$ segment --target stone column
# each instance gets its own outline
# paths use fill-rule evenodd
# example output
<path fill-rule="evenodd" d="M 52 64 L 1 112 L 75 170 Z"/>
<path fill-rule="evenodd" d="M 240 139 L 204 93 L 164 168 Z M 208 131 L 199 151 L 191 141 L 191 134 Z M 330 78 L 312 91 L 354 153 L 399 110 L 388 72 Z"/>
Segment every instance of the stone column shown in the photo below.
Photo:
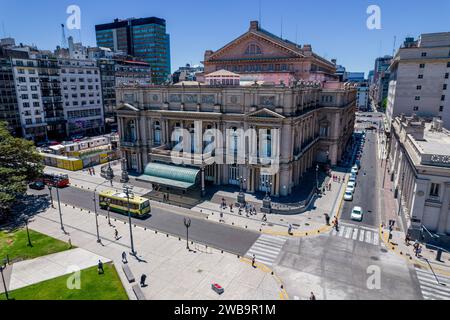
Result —
<path fill-rule="evenodd" d="M 442 206 L 440 211 L 438 227 L 437 233 L 445 235 L 449 230 L 448 225 L 450 219 L 449 218 L 450 193 L 450 183 L 446 183 L 444 184 L 443 193 L 443 197 Z"/>
<path fill-rule="evenodd" d="M 201 172 L 201 191 L 202 197 L 204 197 L 206 192 L 205 191 L 205 169 L 202 165 Z"/>

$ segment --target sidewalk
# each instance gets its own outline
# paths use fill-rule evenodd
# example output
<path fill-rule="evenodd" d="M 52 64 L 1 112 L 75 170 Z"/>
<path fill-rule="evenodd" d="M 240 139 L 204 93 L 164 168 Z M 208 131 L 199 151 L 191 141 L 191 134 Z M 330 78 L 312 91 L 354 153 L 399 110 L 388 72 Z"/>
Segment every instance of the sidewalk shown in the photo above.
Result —
<path fill-rule="evenodd" d="M 104 264 L 110 262 L 110 260 L 98 255 L 82 249 L 77 248 L 62 252 L 16 263 L 12 265 L 12 269 L 11 278 L 9 286 L 9 290 L 15 290 L 58 277 L 73 273 L 77 270 L 83 270 L 97 265 L 100 259 Z"/>
<path fill-rule="evenodd" d="M 267 234 L 283 236 L 288 236 L 288 227 L 291 223 L 293 231 L 291 236 L 298 237 L 313 235 L 331 230 L 331 226 L 326 226 L 324 213 L 328 213 L 332 220 L 338 214 L 345 189 L 345 183 L 332 182 L 332 189 L 311 203 L 311 207 L 305 212 L 301 214 L 293 215 L 267 214 L 267 222 L 262 222 L 263 214 L 258 211 L 257 215 L 250 215 L 247 218 L 244 210 L 241 215 L 238 214 L 239 208 L 234 208 L 232 213 L 229 207 L 222 210 L 219 204 L 207 201 L 191 209 L 208 215 L 208 219 L 212 221 L 224 223 L 252 230 L 255 230 Z M 220 192 L 229 204 L 237 198 L 237 192 L 233 194 Z M 252 202 L 251 195 L 246 195 L 249 202 Z M 223 213 L 223 219 L 219 216 Z"/>
<path fill-rule="evenodd" d="M 136 299 L 131 286 L 138 283 L 141 275 L 146 273 L 148 286 L 142 289 L 146 299 L 151 300 L 167 299 L 174 300 L 231 300 L 246 299 L 267 300 L 288 299 L 286 292 L 281 288 L 282 282 L 265 266 L 259 264 L 257 269 L 252 268 L 246 259 L 201 245 L 195 244 L 190 244 L 191 251 L 186 250 L 186 242 L 181 239 L 138 227 L 133 227 L 133 234 L 135 246 L 139 260 L 129 255 L 130 250 L 129 225 L 118 220 L 113 222 L 121 238 L 114 240 L 114 228 L 109 226 L 105 217 L 99 216 L 99 230 L 103 245 L 96 243 L 95 215 L 68 207 L 64 211 L 63 221 L 68 235 L 63 234 L 59 227 L 59 217 L 56 209 L 50 209 L 36 216 L 29 228 L 67 242 L 70 238 L 73 245 L 104 257 L 113 261 L 130 299 Z M 134 284 L 129 284 L 122 267 L 121 253 L 126 251 L 128 258 L 128 264 L 136 280 Z M 212 283 L 218 283 L 225 288 L 225 293 L 220 296 L 211 290 Z"/>
<path fill-rule="evenodd" d="M 380 236 L 386 247 L 409 262 L 422 269 L 428 269 L 437 274 L 441 275 L 450 276 L 450 254 L 443 251 L 440 262 L 436 260 L 437 251 L 429 249 L 423 244 L 421 253 L 417 258 L 414 252 L 413 242 L 412 240 L 408 246 L 405 242 L 405 233 L 398 231 L 392 231 L 392 238 L 389 242 L 389 229 L 387 228 L 380 227 Z"/>

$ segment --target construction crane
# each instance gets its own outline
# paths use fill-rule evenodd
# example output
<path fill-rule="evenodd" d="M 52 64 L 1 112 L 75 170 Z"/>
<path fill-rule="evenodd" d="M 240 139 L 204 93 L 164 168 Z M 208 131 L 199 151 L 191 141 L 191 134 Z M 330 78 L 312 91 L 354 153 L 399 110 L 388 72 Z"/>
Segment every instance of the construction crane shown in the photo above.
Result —
<path fill-rule="evenodd" d="M 67 48 L 67 42 L 65 30 L 65 25 L 63 24 L 61 24 L 62 31 L 61 48 Z"/>

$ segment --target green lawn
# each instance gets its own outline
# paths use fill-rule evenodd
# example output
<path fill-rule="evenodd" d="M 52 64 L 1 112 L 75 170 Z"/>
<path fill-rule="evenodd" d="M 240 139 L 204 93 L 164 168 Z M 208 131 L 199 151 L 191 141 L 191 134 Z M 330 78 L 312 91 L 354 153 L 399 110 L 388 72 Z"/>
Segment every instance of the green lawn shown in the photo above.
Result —
<path fill-rule="evenodd" d="M 19 229 L 12 232 L 8 232 L 0 231 L 0 263 L 8 254 L 10 261 L 16 260 L 26 260 L 55 253 L 56 253 L 70 249 L 68 244 L 64 242 L 47 236 L 29 229 L 32 247 L 28 246 L 27 234 L 25 229 Z"/>
<path fill-rule="evenodd" d="M 82 270 L 80 277 L 81 289 L 70 290 L 67 286 L 67 280 L 73 275 L 67 275 L 46 281 L 20 289 L 13 291 L 9 294 L 10 299 L 21 300 L 128 300 L 127 294 L 113 265 L 111 264 L 104 264 L 104 274 L 99 275 L 97 271 L 97 267 L 93 267 L 88 269 Z M 0 294 L 0 300 L 5 300 L 5 294 Z"/>

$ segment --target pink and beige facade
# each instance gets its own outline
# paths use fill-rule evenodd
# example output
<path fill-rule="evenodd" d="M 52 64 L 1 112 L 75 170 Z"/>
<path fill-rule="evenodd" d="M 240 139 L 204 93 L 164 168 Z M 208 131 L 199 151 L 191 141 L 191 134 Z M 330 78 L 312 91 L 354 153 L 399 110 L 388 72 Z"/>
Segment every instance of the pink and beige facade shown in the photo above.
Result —
<path fill-rule="evenodd" d="M 318 81 L 335 80 L 336 65 L 329 61 L 319 56 L 312 51 L 311 45 L 298 45 L 286 40 L 280 38 L 261 28 L 257 21 L 251 21 L 249 31 L 216 51 L 206 50 L 204 59 L 205 73 L 206 75 L 213 72 L 224 69 L 241 75 L 241 80 L 252 79 L 270 81 L 278 84 L 281 81 L 286 84 L 294 80 Z"/>
<path fill-rule="evenodd" d="M 118 105 L 117 112 L 122 154 L 127 159 L 128 169 L 150 176 L 156 170 L 145 170 L 165 166 L 165 171 L 171 173 L 163 177 L 147 177 L 152 181 L 166 182 L 160 187 L 185 186 L 187 182 L 182 180 L 189 176 L 189 187 L 194 186 L 204 192 L 208 185 L 242 185 L 250 193 L 270 191 L 274 197 L 292 195 L 294 188 L 302 183 L 303 176 L 310 170 L 315 170 L 317 163 L 336 165 L 340 160 L 354 131 L 357 89 L 352 85 L 330 80 L 335 72 L 335 65 L 314 54 L 309 46 L 298 47 L 259 28 L 257 21 L 252 23 L 248 32 L 216 52 L 207 51 L 205 59 L 205 77 L 208 83 L 196 82 L 185 82 L 169 86 L 135 85 L 118 87 L 116 91 Z M 192 137 L 192 153 L 180 154 L 174 158 L 174 147 L 180 140 L 176 130 L 186 130 Z M 259 155 L 269 154 L 277 164 L 276 170 L 268 173 L 267 164 L 252 160 L 251 148 Z M 236 147 L 240 142 L 238 132 L 249 132 L 253 130 L 263 135 L 247 135 L 243 140 L 244 150 L 241 154 Z M 223 147 L 224 154 L 217 155 L 217 151 L 208 150 L 211 141 Z M 204 138 L 210 131 L 224 133 L 205 140 L 195 139 L 196 134 Z M 226 158 L 230 153 L 236 156 L 231 162 Z M 210 83 L 216 75 L 221 80 Z"/>

